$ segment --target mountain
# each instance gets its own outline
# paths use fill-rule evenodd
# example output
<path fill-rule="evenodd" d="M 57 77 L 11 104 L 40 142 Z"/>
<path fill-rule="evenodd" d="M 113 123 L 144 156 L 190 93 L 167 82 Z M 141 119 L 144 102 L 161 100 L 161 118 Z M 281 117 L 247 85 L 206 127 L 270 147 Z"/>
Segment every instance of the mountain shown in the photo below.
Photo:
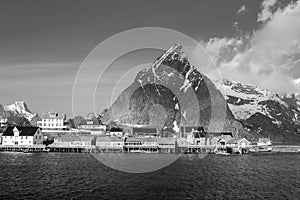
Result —
<path fill-rule="evenodd" d="M 123 91 L 109 109 L 106 109 L 102 114 L 102 121 L 106 123 L 116 122 L 121 125 L 156 127 L 160 129 L 162 136 L 168 136 L 176 134 L 179 130 L 180 126 L 203 126 L 206 130 L 213 131 L 229 131 L 233 132 L 235 136 L 246 134 L 241 123 L 237 121 L 227 105 L 226 101 L 222 94 L 206 76 L 199 72 L 195 66 L 190 65 L 187 57 L 184 53 L 181 45 L 175 44 L 161 56 L 155 60 L 153 64 L 139 72 L 132 84 Z"/>
<path fill-rule="evenodd" d="M 11 121 L 22 121 L 20 119 L 24 118 L 29 121 L 31 125 L 36 125 L 36 121 L 39 120 L 39 116 L 38 115 L 31 112 L 28 107 L 24 101 L 16 101 L 16 102 L 10 105 L 2 107 L 4 106 L 0 105 L 0 116 L 1 116 L 6 118 L 13 117 L 14 120 Z M 21 118 L 19 119 L 17 120 L 16 118 Z"/>
<path fill-rule="evenodd" d="M 236 119 L 240 121 L 247 130 L 257 137 L 271 137 L 272 141 L 283 142 L 291 142 L 300 141 L 300 101 L 299 97 L 293 94 L 288 96 L 280 96 L 271 92 L 271 91 L 254 86 L 255 85 L 244 84 L 234 81 L 224 80 L 222 81 L 215 81 L 216 86 L 223 94 L 230 108 Z"/>

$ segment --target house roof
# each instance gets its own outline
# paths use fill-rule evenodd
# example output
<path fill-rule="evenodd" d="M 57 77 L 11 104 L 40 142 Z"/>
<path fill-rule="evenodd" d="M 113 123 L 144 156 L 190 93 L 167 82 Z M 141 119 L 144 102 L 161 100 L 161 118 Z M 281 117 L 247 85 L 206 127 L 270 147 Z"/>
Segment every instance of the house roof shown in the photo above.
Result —
<path fill-rule="evenodd" d="M 155 138 L 157 139 L 157 143 L 160 144 L 175 144 L 175 138 L 173 137 L 163 137 L 159 138 Z"/>
<path fill-rule="evenodd" d="M 116 127 L 112 127 L 110 130 L 110 132 L 121 132 L 124 131 L 120 128 Z"/>
<path fill-rule="evenodd" d="M 219 137 L 219 138 L 225 140 L 226 142 L 229 141 L 233 139 L 234 138 L 229 135 L 222 135 L 220 136 Z"/>
<path fill-rule="evenodd" d="M 68 142 L 81 141 L 80 136 L 76 135 L 61 135 L 56 137 L 55 136 L 55 140 L 58 140 L 62 142 Z"/>
<path fill-rule="evenodd" d="M 135 134 L 135 135 L 140 133 L 145 134 L 157 134 L 157 129 L 155 128 L 139 128 L 135 127 L 132 129 L 132 133 Z"/>
<path fill-rule="evenodd" d="M 240 138 L 236 139 L 232 139 L 227 142 L 229 144 L 237 144 L 241 141 L 244 140 L 250 143 L 249 141 L 244 138 Z"/>
<path fill-rule="evenodd" d="M 95 137 L 94 136 L 86 135 L 84 136 L 79 136 L 79 139 L 82 141 L 92 141 Z"/>
<path fill-rule="evenodd" d="M 118 137 L 97 137 L 96 142 L 123 142 L 123 139 Z"/>
<path fill-rule="evenodd" d="M 57 112 L 44 112 L 46 113 L 42 113 L 41 118 L 44 119 L 65 119 L 66 117 L 65 113 Z"/>
<path fill-rule="evenodd" d="M 96 125 L 100 127 L 101 126 L 107 126 L 103 124 L 100 124 L 97 120 L 89 119 L 85 119 L 87 120 L 83 120 L 76 124 L 77 126 L 86 125 L 92 125 L 96 126 Z"/>
<path fill-rule="evenodd" d="M 126 142 L 141 142 L 141 138 L 132 137 L 128 137 L 127 139 L 126 137 Z"/>
<path fill-rule="evenodd" d="M 19 136 L 34 136 L 35 134 L 39 128 L 40 127 L 23 127 L 17 126 L 16 128 L 19 130 Z M 13 130 L 15 127 L 7 127 L 7 128 L 4 132 L 2 136 L 14 136 Z"/>
<path fill-rule="evenodd" d="M 157 138 L 139 138 L 140 141 L 145 142 L 156 142 L 157 140 Z"/>
<path fill-rule="evenodd" d="M 207 136 L 206 135 L 206 133 L 204 132 L 200 132 L 198 131 L 193 133 L 195 138 L 199 138 Z"/>
<path fill-rule="evenodd" d="M 211 137 L 215 137 L 223 135 L 228 135 L 232 137 L 233 137 L 233 136 L 232 132 L 209 132 L 208 131 L 207 136 Z"/>

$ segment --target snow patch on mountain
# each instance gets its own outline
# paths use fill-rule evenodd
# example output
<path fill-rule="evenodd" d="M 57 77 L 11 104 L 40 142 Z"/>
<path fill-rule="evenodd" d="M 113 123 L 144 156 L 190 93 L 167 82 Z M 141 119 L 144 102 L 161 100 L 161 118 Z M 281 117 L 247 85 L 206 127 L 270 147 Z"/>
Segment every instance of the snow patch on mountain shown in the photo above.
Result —
<path fill-rule="evenodd" d="M 178 133 L 180 130 L 177 124 L 176 119 L 173 123 L 173 127 L 174 125 L 173 130 Z"/>

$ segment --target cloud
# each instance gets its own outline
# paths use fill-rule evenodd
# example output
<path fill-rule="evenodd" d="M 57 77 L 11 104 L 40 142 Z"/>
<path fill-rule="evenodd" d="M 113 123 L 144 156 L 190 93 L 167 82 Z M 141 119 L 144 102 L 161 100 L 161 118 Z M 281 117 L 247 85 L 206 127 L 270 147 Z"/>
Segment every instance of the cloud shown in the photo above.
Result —
<path fill-rule="evenodd" d="M 277 0 L 264 0 L 261 5 L 262 6 L 262 10 L 258 15 L 257 22 L 264 22 L 268 20 L 269 20 L 272 15 L 272 10 L 277 2 Z"/>
<path fill-rule="evenodd" d="M 242 5 L 237 12 L 237 14 L 241 15 L 245 14 L 247 10 L 245 5 Z"/>
<path fill-rule="evenodd" d="M 294 82 L 296 85 L 300 85 L 300 77 L 296 79 L 294 79 Z"/>
<path fill-rule="evenodd" d="M 266 22 L 259 28 L 249 35 L 245 34 L 235 38 L 212 38 L 205 44 L 208 51 L 216 61 L 218 65 L 218 69 L 224 78 L 257 85 L 263 88 L 269 89 L 280 94 L 288 92 L 300 92 L 300 85 L 295 82 L 300 75 L 300 70 L 298 70 L 300 63 L 300 4 L 298 2 L 288 4 L 285 8 L 279 8 L 273 12 Z M 218 72 L 212 68 L 208 75 L 213 78 Z M 265 6 L 263 9 L 271 5 L 274 5 L 274 1 L 262 4 Z"/>

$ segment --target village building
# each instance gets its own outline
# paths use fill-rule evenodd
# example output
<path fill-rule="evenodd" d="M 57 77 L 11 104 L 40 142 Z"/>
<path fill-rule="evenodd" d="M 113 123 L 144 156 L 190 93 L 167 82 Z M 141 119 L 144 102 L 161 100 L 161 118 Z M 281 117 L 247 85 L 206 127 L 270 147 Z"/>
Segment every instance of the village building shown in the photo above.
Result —
<path fill-rule="evenodd" d="M 122 138 L 118 137 L 97 137 L 96 142 L 96 146 L 100 148 L 113 148 L 122 149 L 124 145 L 124 140 Z"/>
<path fill-rule="evenodd" d="M 199 146 L 207 144 L 206 143 L 206 133 L 201 131 L 192 131 L 194 132 L 187 133 L 187 140 L 191 145 L 195 145 Z"/>
<path fill-rule="evenodd" d="M 66 115 L 65 113 L 53 112 L 45 112 L 47 113 L 42 113 L 40 121 L 37 121 L 37 125 L 41 128 L 43 133 L 48 132 L 57 132 L 62 131 L 67 129 L 67 126 L 65 125 Z"/>
<path fill-rule="evenodd" d="M 216 146 L 226 146 L 228 141 L 232 140 L 234 138 L 229 134 L 221 134 L 221 135 L 210 138 L 209 139 L 207 144 L 209 145 Z"/>
<path fill-rule="evenodd" d="M 209 138 L 217 137 L 223 135 L 227 135 L 232 137 L 233 139 L 233 133 L 231 132 L 207 132 L 206 137 Z"/>
<path fill-rule="evenodd" d="M 127 137 L 129 138 L 125 138 L 124 149 L 125 151 L 132 152 L 158 152 L 158 148 L 159 150 L 157 139 L 159 138 L 147 137 Z"/>
<path fill-rule="evenodd" d="M 21 146 L 26 146 L 43 145 L 43 135 L 39 127 L 21 127 L 17 126 L 19 127 L 8 127 L 4 132 L 2 135 L 2 145 L 5 146 L 18 146 L 23 145 Z"/>
<path fill-rule="evenodd" d="M 107 135 L 111 136 L 112 137 L 122 137 L 123 135 L 123 129 L 116 127 L 112 127 Z"/>
<path fill-rule="evenodd" d="M 246 140 L 248 139 L 243 138 L 240 138 L 236 139 L 232 139 L 227 142 L 227 146 L 231 147 L 242 148 L 246 148 L 250 147 L 250 141 Z"/>
<path fill-rule="evenodd" d="M 186 138 L 189 136 L 187 135 L 195 134 L 193 133 L 197 134 L 201 132 L 204 132 L 204 128 L 199 126 L 183 126 L 185 127 L 181 127 L 180 132 L 180 138 Z"/>
<path fill-rule="evenodd" d="M 61 136 L 56 136 L 54 139 L 54 143 L 49 146 L 56 147 L 84 147 L 89 148 L 95 145 L 95 137 L 86 135 L 87 136 L 71 135 L 59 135 Z"/>
<path fill-rule="evenodd" d="M 103 124 L 101 124 L 93 119 L 87 119 L 78 124 L 76 124 L 76 128 L 78 129 L 82 129 L 91 131 L 96 132 L 98 131 L 99 132 L 101 131 L 102 132 L 106 131 L 107 127 L 107 125 Z"/>
<path fill-rule="evenodd" d="M 272 145 L 271 139 L 269 138 L 259 138 L 257 144 L 259 146 L 268 146 Z"/>
<path fill-rule="evenodd" d="M 158 147 L 157 138 L 153 138 L 147 137 L 145 138 L 139 138 L 139 139 L 141 142 L 141 146 L 146 147 L 151 147 L 156 148 Z"/>
<path fill-rule="evenodd" d="M 159 133 L 157 128 L 153 128 L 139 127 L 141 128 L 137 127 L 133 127 L 132 130 L 132 135 L 135 137 L 156 137 L 160 134 Z"/>
<path fill-rule="evenodd" d="M 237 139 L 233 139 L 228 141 L 227 143 L 227 147 L 230 148 L 232 153 L 237 153 L 241 154 L 249 152 L 249 148 L 251 147 L 251 142 L 244 138 L 239 138 Z"/>
<path fill-rule="evenodd" d="M 182 147 L 186 148 L 190 146 L 191 145 L 189 141 L 187 139 L 183 138 L 179 138 L 176 142 L 178 147 L 184 148 Z"/>
<path fill-rule="evenodd" d="M 227 141 L 228 141 L 234 138 L 232 133 L 230 132 L 208 132 L 205 137 L 206 137 L 206 145 L 218 146 L 222 146 L 226 145 Z"/>
<path fill-rule="evenodd" d="M 6 127 L 7 125 L 7 118 L 4 118 L 0 117 L 0 127 L 3 128 L 1 127 Z"/>
<path fill-rule="evenodd" d="M 161 138 L 156 138 L 157 142 L 158 145 L 160 149 L 175 149 L 176 143 L 176 141 L 174 137 L 159 137 Z"/>
<path fill-rule="evenodd" d="M 132 137 L 128 137 L 126 138 L 125 138 L 124 142 L 124 146 L 127 147 L 137 147 L 141 146 L 142 142 L 141 142 L 140 138 Z"/>

